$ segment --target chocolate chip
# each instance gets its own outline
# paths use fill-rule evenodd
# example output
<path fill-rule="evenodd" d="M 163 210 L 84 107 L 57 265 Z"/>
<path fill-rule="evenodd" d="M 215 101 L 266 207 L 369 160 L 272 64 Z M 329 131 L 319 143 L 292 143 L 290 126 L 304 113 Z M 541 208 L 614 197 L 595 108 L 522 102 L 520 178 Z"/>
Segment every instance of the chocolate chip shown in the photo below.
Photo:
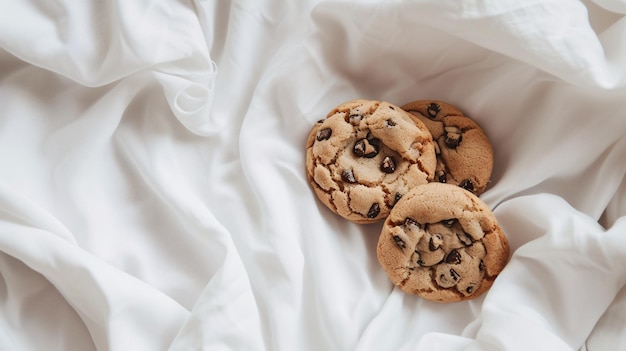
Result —
<path fill-rule="evenodd" d="M 481 260 L 479 264 L 479 270 L 481 271 L 485 270 L 485 268 L 483 260 Z"/>
<path fill-rule="evenodd" d="M 330 128 L 326 128 L 319 130 L 316 137 L 317 141 L 328 140 L 332 134 L 332 129 Z"/>
<path fill-rule="evenodd" d="M 390 109 L 394 110 L 396 109 L 392 106 L 389 106 Z"/>
<path fill-rule="evenodd" d="M 386 125 L 387 127 L 391 127 L 396 126 L 396 122 L 391 119 L 387 119 L 386 121 Z"/>
<path fill-rule="evenodd" d="M 394 234 L 393 239 L 397 246 L 401 248 L 405 248 L 406 246 L 405 242 L 398 236 Z"/>
<path fill-rule="evenodd" d="M 342 172 L 341 177 L 344 182 L 351 183 L 355 183 L 356 181 L 354 174 L 352 170 L 347 169 Z"/>
<path fill-rule="evenodd" d="M 425 264 L 426 263 L 422 260 L 420 258 L 417 262 L 417 264 L 421 265 L 419 266 L 424 266 Z"/>
<path fill-rule="evenodd" d="M 450 274 L 453 280 L 456 282 L 459 280 L 460 276 L 454 269 L 450 269 Z"/>
<path fill-rule="evenodd" d="M 449 228 L 451 228 L 457 220 L 457 219 L 454 218 L 452 219 L 443 220 L 442 223 L 445 226 Z"/>
<path fill-rule="evenodd" d="M 474 192 L 474 186 L 470 179 L 465 179 L 459 184 L 459 188 L 460 187 L 467 190 L 471 192 Z"/>
<path fill-rule="evenodd" d="M 427 108 L 427 112 L 430 118 L 433 119 L 437 116 L 438 113 L 440 112 L 441 108 L 438 104 L 434 103 L 430 103 L 428 107 Z"/>
<path fill-rule="evenodd" d="M 439 278 L 437 282 L 441 287 L 448 288 L 452 287 L 458 283 L 460 279 L 460 275 L 453 269 L 449 269 L 448 274 L 444 271 L 438 271 L 439 275 Z"/>
<path fill-rule="evenodd" d="M 394 207 L 396 203 L 402 198 L 402 194 L 398 193 L 396 193 L 394 197 L 393 203 Z"/>
<path fill-rule="evenodd" d="M 461 257 L 460 253 L 456 250 L 453 250 L 446 256 L 445 261 L 446 263 L 453 264 L 460 264 L 461 262 Z"/>
<path fill-rule="evenodd" d="M 408 227 L 409 226 L 414 226 L 421 227 L 421 225 L 416 221 L 410 218 L 406 218 L 404 224 L 404 225 Z"/>
<path fill-rule="evenodd" d="M 359 157 L 372 158 L 378 154 L 380 141 L 377 139 L 371 139 L 364 138 L 357 140 L 353 148 L 354 154 Z"/>
<path fill-rule="evenodd" d="M 441 183 L 446 183 L 447 181 L 447 177 L 445 172 L 443 171 L 438 171 L 437 174 L 438 181 Z"/>
<path fill-rule="evenodd" d="M 380 169 L 384 172 L 389 174 L 395 172 L 396 168 L 396 166 L 395 162 L 393 158 L 389 156 L 386 156 L 383 160 L 380 166 Z"/>
<path fill-rule="evenodd" d="M 380 140 L 375 138 L 371 138 L 373 139 L 367 139 L 368 142 L 371 147 L 371 151 L 367 148 L 366 147 L 366 152 L 364 156 L 366 158 L 371 158 L 375 157 L 378 153 L 380 148 Z"/>
<path fill-rule="evenodd" d="M 363 119 L 363 115 L 359 114 L 350 114 L 349 117 L 349 122 L 354 125 L 355 125 L 359 124 L 362 119 Z"/>
<path fill-rule="evenodd" d="M 453 149 L 457 147 L 461 143 L 462 137 L 460 134 L 448 133 L 446 136 L 445 141 L 444 141 L 446 146 Z"/>
<path fill-rule="evenodd" d="M 371 219 L 375 218 L 379 215 L 380 211 L 380 205 L 377 203 L 373 203 L 375 204 L 372 204 L 367 214 L 367 217 Z"/>
<path fill-rule="evenodd" d="M 465 291 L 469 294 L 471 294 L 473 292 L 474 288 L 473 286 L 468 286 Z"/>
<path fill-rule="evenodd" d="M 365 154 L 366 143 L 366 139 L 360 139 L 356 141 L 356 142 L 353 149 L 354 154 L 359 157 L 363 157 Z"/>
<path fill-rule="evenodd" d="M 429 241 L 429 250 L 432 251 L 439 249 L 443 241 L 443 236 L 442 238 L 441 234 L 436 234 L 432 236 Z"/>

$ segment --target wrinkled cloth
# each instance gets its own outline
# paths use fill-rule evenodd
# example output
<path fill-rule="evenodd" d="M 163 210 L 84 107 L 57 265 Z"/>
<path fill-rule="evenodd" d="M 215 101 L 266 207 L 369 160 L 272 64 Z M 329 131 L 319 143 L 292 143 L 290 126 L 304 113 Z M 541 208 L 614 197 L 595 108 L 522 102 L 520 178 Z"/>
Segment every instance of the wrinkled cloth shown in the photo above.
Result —
<path fill-rule="evenodd" d="M 626 2 L 619 0 L 572 1 L 554 0 L 297 1 L 253 0 L 49 1 L 23 0 L 0 3 L 0 350 L 19 350 L 617 350 L 626 348 L 626 33 Z M 381 224 L 358 225 L 337 217 L 314 197 L 304 171 L 304 143 L 312 125 L 339 103 L 356 98 L 383 100 L 399 105 L 418 99 L 439 99 L 453 104 L 479 123 L 495 146 L 493 179 L 481 198 L 493 211 L 511 243 L 510 261 L 489 291 L 475 300 L 446 304 L 433 303 L 395 289 L 377 262 L 375 249 Z"/>

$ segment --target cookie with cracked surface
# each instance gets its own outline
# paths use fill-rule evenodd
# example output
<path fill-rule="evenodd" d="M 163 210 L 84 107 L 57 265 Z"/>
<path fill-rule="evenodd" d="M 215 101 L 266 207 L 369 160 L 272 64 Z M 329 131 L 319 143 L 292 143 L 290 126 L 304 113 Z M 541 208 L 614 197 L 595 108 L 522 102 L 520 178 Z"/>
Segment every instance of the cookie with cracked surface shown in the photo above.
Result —
<path fill-rule="evenodd" d="M 492 146 L 483 129 L 472 119 L 453 106 L 445 102 L 434 100 L 417 100 L 401 106 L 402 108 L 424 123 L 430 131 L 437 145 L 437 168 L 435 176 L 435 181 L 457 185 L 462 187 L 478 195 L 482 194 L 487 186 L 492 173 L 494 157 Z"/>
<path fill-rule="evenodd" d="M 418 295 L 429 300 L 439 302 L 452 302 L 472 299 L 478 297 L 490 288 L 494 280 L 506 265 L 509 255 L 509 245 L 506 237 L 493 214 L 485 203 L 472 193 L 457 186 L 435 182 L 415 188 L 400 199 L 384 223 L 377 246 L 377 256 L 379 262 L 393 283 L 405 292 Z"/>
<path fill-rule="evenodd" d="M 328 113 L 327 117 L 314 125 L 308 137 L 306 145 L 306 169 L 308 180 L 320 201 L 336 214 L 357 223 L 371 223 L 385 219 L 400 197 L 412 188 L 432 181 L 436 165 L 435 147 L 430 133 L 422 122 L 414 119 L 404 110 L 387 102 L 360 99 L 346 102 L 338 106 Z"/>

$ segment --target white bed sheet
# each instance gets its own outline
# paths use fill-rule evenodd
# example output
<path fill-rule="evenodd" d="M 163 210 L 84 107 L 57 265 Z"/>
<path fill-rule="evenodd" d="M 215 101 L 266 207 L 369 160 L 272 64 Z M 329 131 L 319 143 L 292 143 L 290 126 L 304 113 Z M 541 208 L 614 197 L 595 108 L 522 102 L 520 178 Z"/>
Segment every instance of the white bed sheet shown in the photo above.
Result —
<path fill-rule="evenodd" d="M 626 350 L 626 84 L 626 1 L 612 0 L 360 1 L 197 0 L 105 1 L 24 1 L 0 2 L 0 350 Z M 434 304 L 394 288 L 378 265 L 374 251 L 381 224 L 357 225 L 338 218 L 317 201 L 304 175 L 304 143 L 311 126 L 337 104 L 355 98 L 369 98 L 401 104 L 418 99 L 440 99 L 453 103 L 479 122 L 493 142 L 496 157 L 492 184 L 481 197 L 493 210 L 512 244 L 511 260 L 488 293 L 475 300 L 450 304 Z"/>

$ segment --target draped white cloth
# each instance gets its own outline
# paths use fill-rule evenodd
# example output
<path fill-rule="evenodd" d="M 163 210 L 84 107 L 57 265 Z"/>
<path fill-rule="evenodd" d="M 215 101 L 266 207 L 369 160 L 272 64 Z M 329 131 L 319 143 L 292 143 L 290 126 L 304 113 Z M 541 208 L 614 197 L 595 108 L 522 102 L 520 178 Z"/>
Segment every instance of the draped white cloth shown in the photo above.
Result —
<path fill-rule="evenodd" d="M 617 350 L 626 349 L 626 26 L 626 0 L 520 0 L 322 1 L 233 0 L 57 1 L 23 0 L 0 2 L 0 350 L 19 350 Z M 381 224 L 357 225 L 336 217 L 314 197 L 304 174 L 304 143 L 311 126 L 337 104 L 355 98 L 381 99 L 399 105 L 418 99 L 440 99 L 456 105 L 485 129 L 496 151 L 491 187 L 480 197 L 493 209 L 512 246 L 511 260 L 488 293 L 475 300 L 449 304 L 432 303 L 394 288 L 376 261 L 375 248 Z"/>

